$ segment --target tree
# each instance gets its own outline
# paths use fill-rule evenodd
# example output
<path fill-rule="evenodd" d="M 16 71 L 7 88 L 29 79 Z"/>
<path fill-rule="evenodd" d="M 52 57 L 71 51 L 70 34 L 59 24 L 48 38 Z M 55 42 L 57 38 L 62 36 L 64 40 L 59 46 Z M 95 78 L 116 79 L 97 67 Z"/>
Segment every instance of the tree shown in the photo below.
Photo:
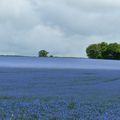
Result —
<path fill-rule="evenodd" d="M 111 43 L 111 45 L 110 43 L 106 51 L 107 57 L 107 59 L 120 59 L 120 44 L 115 43 Z"/>
<path fill-rule="evenodd" d="M 113 43 L 109 44 L 105 42 L 104 42 L 97 44 L 93 44 L 89 45 L 87 49 L 86 50 L 87 54 L 89 58 L 100 59 L 120 59 L 120 44 L 116 43 Z"/>
<path fill-rule="evenodd" d="M 101 60 L 102 58 L 106 59 L 107 57 L 107 56 L 106 52 L 108 47 L 108 43 L 104 42 L 100 43 L 99 43 L 101 55 Z"/>
<path fill-rule="evenodd" d="M 39 53 L 39 57 L 48 57 L 49 52 L 48 52 L 44 50 L 40 50 Z"/>
<path fill-rule="evenodd" d="M 101 58 L 100 47 L 98 44 L 91 44 L 86 50 L 87 54 L 89 58 L 95 58 L 96 59 Z"/>
<path fill-rule="evenodd" d="M 51 57 L 55 57 L 52 55 L 48 56 Z"/>

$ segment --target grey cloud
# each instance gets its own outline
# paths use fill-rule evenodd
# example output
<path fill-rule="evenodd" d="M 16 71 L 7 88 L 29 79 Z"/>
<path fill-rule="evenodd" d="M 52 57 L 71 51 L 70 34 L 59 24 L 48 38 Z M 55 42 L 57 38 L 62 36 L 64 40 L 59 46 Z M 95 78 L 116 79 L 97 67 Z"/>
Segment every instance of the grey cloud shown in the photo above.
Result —
<path fill-rule="evenodd" d="M 42 11 L 43 19 L 44 22 L 50 25 L 57 25 L 66 32 L 89 35 L 93 34 L 119 34 L 120 30 L 115 28 L 120 24 L 119 18 L 120 18 L 119 10 L 115 11 L 111 11 L 110 10 L 111 3 L 108 7 L 109 2 L 106 3 L 108 4 L 104 4 L 107 2 L 102 2 L 104 3 L 101 5 L 100 3 L 100 5 L 97 4 L 99 7 L 99 12 L 96 12 L 97 10 L 96 6 L 95 7 L 94 2 L 97 3 L 92 1 L 92 4 L 89 4 L 91 0 L 87 0 L 85 1 L 87 2 L 79 1 L 78 3 L 71 1 L 74 3 L 78 4 L 76 5 L 77 7 L 79 4 L 79 8 L 77 9 L 73 3 L 73 6 L 66 3 L 67 4 L 59 4 L 58 6 L 58 2 L 55 2 L 54 0 L 53 5 L 51 1 L 47 2 L 44 2 L 40 4 L 42 6 L 38 7 L 38 12 Z M 105 6 L 106 5 L 106 10 L 103 9 L 102 5 Z M 116 3 L 115 5 L 113 4 L 114 9 L 116 10 L 115 7 Z M 88 9 L 94 9 L 94 11 L 92 11 Z M 89 11 L 85 11 L 87 8 Z M 83 6 L 85 6 L 84 9 L 83 11 Z M 107 12 L 105 11 L 108 10 L 109 12 Z M 119 3 L 117 6 L 120 4 L 120 1 Z M 86 7 L 85 4 L 85 2 L 86 3 Z M 61 2 L 64 3 L 66 2 Z M 70 3 L 69 1 L 68 3 Z M 81 9 L 82 7 L 82 11 Z"/>
<path fill-rule="evenodd" d="M 0 43 L 1 41 L 0 48 L 0 54 L 9 54 L 32 55 L 37 55 L 38 49 L 45 49 L 49 51 L 54 55 L 67 56 L 81 56 L 85 57 L 85 50 L 88 45 L 92 43 L 95 43 L 103 41 L 112 42 L 120 42 L 120 34 L 119 36 L 120 30 L 119 31 L 120 23 L 120 2 L 117 0 L 116 1 L 108 0 L 105 1 L 101 0 L 45 0 L 0 0 Z"/>

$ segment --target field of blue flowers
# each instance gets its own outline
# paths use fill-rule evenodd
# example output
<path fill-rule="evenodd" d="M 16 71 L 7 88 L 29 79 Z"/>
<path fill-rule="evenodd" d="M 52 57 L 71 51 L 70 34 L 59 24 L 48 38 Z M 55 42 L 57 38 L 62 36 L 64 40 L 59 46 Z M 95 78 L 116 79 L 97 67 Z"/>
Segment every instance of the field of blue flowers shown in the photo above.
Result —
<path fill-rule="evenodd" d="M 119 98 L 116 99 L 112 101 L 111 100 L 107 101 L 85 101 L 81 101 L 81 99 L 75 98 L 61 98 L 57 97 L 53 98 L 45 97 L 47 98 L 35 98 L 23 97 L 19 98 L 9 97 L 2 97 L 0 101 L 0 119 L 3 120 L 46 120 L 97 120 L 119 120 L 120 118 L 120 102 Z"/>
<path fill-rule="evenodd" d="M 55 68 L 32 68 L 10 67 L 5 67 L 1 66 L 0 69 L 0 120 L 120 120 L 120 69 L 86 69 L 64 68 L 59 69 Z"/>

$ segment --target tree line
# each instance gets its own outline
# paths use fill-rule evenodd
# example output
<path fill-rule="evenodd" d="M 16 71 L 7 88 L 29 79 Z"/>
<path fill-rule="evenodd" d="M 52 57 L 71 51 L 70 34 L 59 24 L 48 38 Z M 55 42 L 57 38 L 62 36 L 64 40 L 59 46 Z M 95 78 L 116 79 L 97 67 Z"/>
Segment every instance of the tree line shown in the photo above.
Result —
<path fill-rule="evenodd" d="M 89 58 L 98 59 L 113 59 L 120 60 L 120 44 L 116 43 L 111 43 L 109 44 L 105 42 L 101 42 L 103 43 L 93 44 L 89 45 L 86 50 L 87 55 Z"/>
<path fill-rule="evenodd" d="M 120 60 L 120 44 L 116 43 L 109 43 L 109 44 L 105 42 L 102 42 L 97 44 L 93 44 L 89 45 L 86 49 L 86 52 L 88 57 L 94 59 L 113 59 Z M 54 57 L 53 55 L 49 55 L 49 52 L 45 50 L 40 50 L 38 54 L 39 54 L 39 57 Z"/>

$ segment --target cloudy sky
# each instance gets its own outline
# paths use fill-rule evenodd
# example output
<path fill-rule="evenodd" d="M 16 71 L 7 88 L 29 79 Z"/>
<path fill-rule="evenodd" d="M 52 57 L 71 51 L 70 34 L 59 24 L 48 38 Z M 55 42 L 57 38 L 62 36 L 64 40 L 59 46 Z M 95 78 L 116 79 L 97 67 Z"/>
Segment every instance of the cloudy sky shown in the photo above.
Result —
<path fill-rule="evenodd" d="M 71 56 L 86 57 L 85 49 L 89 44 L 93 43 L 97 43 L 102 41 L 111 42 L 116 42 L 120 43 L 120 1 L 118 0 L 60 0 L 0 0 L 0 54 L 24 55 L 37 55 L 37 52 L 41 49 L 47 50 L 52 54 L 58 56 Z"/>

